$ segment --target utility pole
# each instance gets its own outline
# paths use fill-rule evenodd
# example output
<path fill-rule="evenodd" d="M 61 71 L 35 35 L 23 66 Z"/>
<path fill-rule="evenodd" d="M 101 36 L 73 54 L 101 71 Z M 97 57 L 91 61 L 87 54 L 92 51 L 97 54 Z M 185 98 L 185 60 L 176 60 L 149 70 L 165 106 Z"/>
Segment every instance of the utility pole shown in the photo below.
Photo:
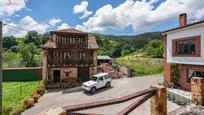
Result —
<path fill-rule="evenodd" d="M 2 58 L 3 50 L 2 41 L 3 37 L 2 39 L 3 34 L 2 36 L 3 31 L 2 33 L 2 31 L 3 25 L 1 21 L 0 22 L 0 113 L 2 113 L 2 91 L 3 93 L 2 86 L 2 77 L 3 79 L 2 74 L 2 70 L 3 72 L 2 66 L 3 68 L 2 63 Z"/>

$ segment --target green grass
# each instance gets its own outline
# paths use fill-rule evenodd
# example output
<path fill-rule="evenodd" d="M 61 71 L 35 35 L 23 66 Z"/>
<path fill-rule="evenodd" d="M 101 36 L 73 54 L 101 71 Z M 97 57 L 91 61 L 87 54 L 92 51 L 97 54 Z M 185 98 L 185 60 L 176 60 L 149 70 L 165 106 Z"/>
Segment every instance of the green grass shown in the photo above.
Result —
<path fill-rule="evenodd" d="M 134 72 L 133 73 L 134 76 L 140 76 L 151 75 L 158 74 L 163 72 L 163 59 L 157 58 L 145 58 L 129 56 L 124 56 L 126 57 L 121 57 L 116 59 L 116 63 L 118 63 L 120 65 L 126 66 L 132 68 Z"/>
<path fill-rule="evenodd" d="M 22 109 L 23 108 L 22 101 L 24 99 L 27 97 L 29 97 L 32 93 L 33 92 L 37 89 L 37 87 L 43 83 L 42 81 L 30 81 L 28 82 L 3 82 L 3 108 L 6 109 L 8 107 L 12 107 L 12 112 L 14 112 L 18 109 Z"/>

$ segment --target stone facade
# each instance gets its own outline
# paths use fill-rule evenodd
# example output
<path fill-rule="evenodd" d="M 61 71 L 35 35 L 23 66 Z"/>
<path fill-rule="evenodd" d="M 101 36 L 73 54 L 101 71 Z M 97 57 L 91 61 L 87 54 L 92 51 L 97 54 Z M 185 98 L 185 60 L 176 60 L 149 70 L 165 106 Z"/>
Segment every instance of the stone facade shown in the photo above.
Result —
<path fill-rule="evenodd" d="M 191 81 L 191 85 L 192 99 L 193 103 L 197 105 L 201 105 L 204 106 L 204 78 L 197 77 L 193 77 Z"/>
<path fill-rule="evenodd" d="M 73 29 L 62 29 L 64 30 L 60 30 L 52 31 L 50 32 L 51 36 L 48 41 L 44 44 L 42 48 L 43 48 L 43 79 L 50 82 L 59 82 L 63 80 L 67 80 L 70 78 L 74 78 L 77 80 L 88 80 L 90 76 L 97 73 L 97 54 L 98 46 L 96 42 L 96 40 L 94 36 L 84 32 Z"/>

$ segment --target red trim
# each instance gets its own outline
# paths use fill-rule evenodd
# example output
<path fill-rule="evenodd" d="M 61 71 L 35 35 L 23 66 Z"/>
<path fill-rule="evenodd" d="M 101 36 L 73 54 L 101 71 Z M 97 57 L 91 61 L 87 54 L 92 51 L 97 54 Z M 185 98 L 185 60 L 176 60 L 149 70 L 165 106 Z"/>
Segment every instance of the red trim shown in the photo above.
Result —
<path fill-rule="evenodd" d="M 201 55 L 201 36 L 200 35 L 198 36 L 194 36 L 182 38 L 180 38 L 172 40 L 172 52 L 173 52 L 172 56 L 175 57 L 200 57 Z M 180 41 L 186 41 L 187 40 L 195 40 L 195 52 L 192 54 L 177 54 L 176 49 L 176 43 Z"/>

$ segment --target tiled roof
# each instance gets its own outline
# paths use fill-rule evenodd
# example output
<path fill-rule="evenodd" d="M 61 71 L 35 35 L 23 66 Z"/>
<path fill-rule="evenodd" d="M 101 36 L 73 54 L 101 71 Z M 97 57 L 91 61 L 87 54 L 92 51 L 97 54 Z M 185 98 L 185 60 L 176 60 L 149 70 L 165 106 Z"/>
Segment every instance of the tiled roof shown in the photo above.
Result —
<path fill-rule="evenodd" d="M 96 41 L 95 36 L 94 36 L 90 34 L 88 34 L 88 49 L 98 49 L 99 48 Z M 52 41 L 50 39 L 41 47 L 44 48 L 57 48 L 57 47 L 56 43 Z M 62 30 L 52 31 L 55 32 L 60 32 L 58 31 L 63 32 L 70 33 L 70 32 L 74 33 L 78 32 L 79 33 L 85 33 L 74 29 L 64 29 Z"/>
<path fill-rule="evenodd" d="M 204 23 L 204 20 L 203 20 L 189 24 L 185 25 L 187 26 L 173 28 L 162 32 L 163 33 L 164 33 L 176 30 L 184 28 L 195 25 L 199 24 Z"/>
<path fill-rule="evenodd" d="M 88 34 L 88 49 L 98 49 L 99 48 L 96 41 L 95 36 L 94 36 L 90 34 Z"/>
<path fill-rule="evenodd" d="M 41 47 L 44 48 L 57 48 L 57 47 L 56 43 L 52 41 L 50 39 Z"/>
<path fill-rule="evenodd" d="M 50 32 L 63 33 L 86 33 L 82 31 L 81 31 L 71 28 L 67 29 L 63 29 L 52 31 Z"/>

